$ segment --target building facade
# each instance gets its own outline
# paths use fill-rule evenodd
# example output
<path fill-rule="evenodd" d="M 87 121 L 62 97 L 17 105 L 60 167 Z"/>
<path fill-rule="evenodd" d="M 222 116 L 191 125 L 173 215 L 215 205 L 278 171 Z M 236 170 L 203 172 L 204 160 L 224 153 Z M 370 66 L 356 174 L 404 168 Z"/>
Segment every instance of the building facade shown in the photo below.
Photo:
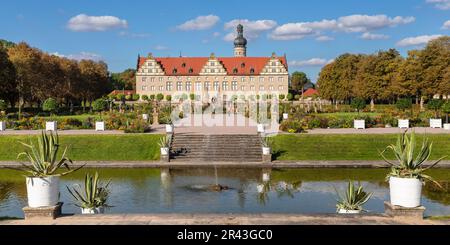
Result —
<path fill-rule="evenodd" d="M 201 96 L 203 101 L 210 101 L 215 99 L 228 100 L 234 95 L 238 96 L 286 94 L 288 93 L 288 68 L 286 56 L 279 57 L 274 53 L 268 57 L 247 57 L 247 41 L 244 37 L 242 24 L 237 26 L 237 36 L 234 42 L 234 57 L 216 57 L 213 53 L 208 57 L 154 57 L 150 54 L 146 57 L 138 57 L 137 71 L 136 76 L 136 93 L 140 95 L 152 95 L 163 94 L 164 96 L 171 95 L 173 99 L 175 95 L 186 94 L 186 95 L 195 94 Z"/>

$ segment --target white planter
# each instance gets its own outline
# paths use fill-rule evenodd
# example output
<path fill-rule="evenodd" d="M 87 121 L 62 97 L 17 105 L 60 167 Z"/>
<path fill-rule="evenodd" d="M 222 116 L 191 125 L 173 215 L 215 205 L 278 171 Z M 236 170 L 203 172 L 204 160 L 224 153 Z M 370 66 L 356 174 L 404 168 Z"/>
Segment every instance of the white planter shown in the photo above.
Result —
<path fill-rule="evenodd" d="M 28 206 L 34 208 L 36 207 L 53 206 L 57 204 L 59 200 L 59 176 L 51 176 L 43 178 L 35 177 L 26 177 L 26 182 L 28 202 Z"/>
<path fill-rule="evenodd" d="M 98 131 L 105 131 L 105 122 L 103 121 L 99 121 L 95 123 L 95 130 Z"/>
<path fill-rule="evenodd" d="M 394 205 L 411 208 L 417 207 L 421 205 L 421 197 L 422 183 L 419 179 L 413 178 L 406 178 L 390 177 L 389 181 L 390 191 L 390 200 L 392 205 Z"/>
<path fill-rule="evenodd" d="M 357 214 L 361 213 L 361 210 L 351 210 L 343 209 L 339 209 L 338 212 L 340 214 Z"/>
<path fill-rule="evenodd" d="M 103 214 L 104 212 L 104 207 L 98 207 L 96 208 L 81 208 L 81 213 L 84 214 Z"/>
<path fill-rule="evenodd" d="M 401 128 L 409 128 L 409 120 L 407 119 L 399 119 L 398 122 L 398 127 Z"/>
<path fill-rule="evenodd" d="M 354 120 L 354 128 L 357 129 L 365 129 L 365 120 Z"/>
<path fill-rule="evenodd" d="M 4 121 L 0 121 L 0 131 L 5 131 L 6 129 L 6 122 Z"/>
<path fill-rule="evenodd" d="M 142 114 L 143 121 L 144 120 L 148 120 L 149 118 L 149 114 Z"/>
<path fill-rule="evenodd" d="M 450 123 L 445 123 L 443 126 L 444 129 L 446 130 L 450 130 Z"/>
<path fill-rule="evenodd" d="M 164 147 L 159 149 L 161 150 L 161 155 L 168 155 L 169 153 L 169 148 L 168 147 Z"/>
<path fill-rule="evenodd" d="M 268 173 L 264 173 L 263 172 L 262 177 L 263 182 L 267 182 L 270 181 L 270 174 Z"/>
<path fill-rule="evenodd" d="M 259 193 L 263 193 L 264 191 L 264 185 L 262 184 L 258 184 L 257 187 L 257 192 Z"/>
<path fill-rule="evenodd" d="M 270 155 L 271 153 L 271 148 L 269 147 L 262 147 L 263 156 L 264 155 Z"/>
<path fill-rule="evenodd" d="M 265 129 L 264 131 L 264 125 L 262 124 L 257 124 L 257 132 L 260 133 L 264 133 Z"/>
<path fill-rule="evenodd" d="M 56 131 L 57 129 L 57 122 L 55 121 L 49 121 L 47 122 L 46 123 L 46 131 Z"/>
<path fill-rule="evenodd" d="M 283 119 L 286 120 L 287 120 L 289 115 L 287 114 L 289 113 L 283 113 Z"/>
<path fill-rule="evenodd" d="M 174 126 L 170 124 L 166 124 L 166 133 L 173 133 Z"/>
<path fill-rule="evenodd" d="M 442 128 L 442 119 L 430 119 L 430 128 Z"/>

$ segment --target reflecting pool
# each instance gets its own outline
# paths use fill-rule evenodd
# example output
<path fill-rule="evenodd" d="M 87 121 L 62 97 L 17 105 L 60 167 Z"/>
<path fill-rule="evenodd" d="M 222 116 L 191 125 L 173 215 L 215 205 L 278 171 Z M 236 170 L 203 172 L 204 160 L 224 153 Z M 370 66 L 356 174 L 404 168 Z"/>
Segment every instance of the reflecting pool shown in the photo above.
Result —
<path fill-rule="evenodd" d="M 80 213 L 79 208 L 74 205 L 74 201 L 67 191 L 66 186 L 83 183 L 84 173 L 98 171 L 102 179 L 111 180 L 111 194 L 109 203 L 113 206 L 105 212 L 110 213 L 263 213 L 335 213 L 336 193 L 335 189 L 344 191 L 347 180 L 352 179 L 360 182 L 370 192 L 374 192 L 371 199 L 364 207 L 369 212 L 384 212 L 383 201 L 389 199 L 388 184 L 384 181 L 387 169 L 291 169 L 225 168 L 199 168 L 161 169 L 141 168 L 139 169 L 84 169 L 62 178 L 60 185 L 61 199 L 64 203 L 63 212 L 68 213 Z M 24 178 L 20 172 L 2 169 L 0 173 L 0 216 L 23 217 L 22 207 L 26 206 L 26 188 Z M 429 183 L 423 188 L 422 204 L 427 208 L 425 215 L 450 215 L 450 170 L 435 169 L 428 172 L 432 176 L 444 187 L 441 189 Z"/>

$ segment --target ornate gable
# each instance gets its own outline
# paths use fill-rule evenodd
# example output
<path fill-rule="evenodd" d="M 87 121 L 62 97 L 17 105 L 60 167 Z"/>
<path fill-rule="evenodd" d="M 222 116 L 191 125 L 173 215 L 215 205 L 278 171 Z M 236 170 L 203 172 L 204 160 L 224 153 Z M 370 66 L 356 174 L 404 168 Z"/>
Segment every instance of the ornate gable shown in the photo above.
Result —
<path fill-rule="evenodd" d="M 285 66 L 278 57 L 277 58 L 274 52 L 271 57 L 262 70 L 260 74 L 263 75 L 288 75 L 288 72 Z"/>
<path fill-rule="evenodd" d="M 137 75 L 161 75 L 161 76 L 165 74 L 164 71 L 159 63 L 155 60 L 151 54 L 150 53 L 148 57 L 145 61 L 139 68 L 137 72 Z"/>
<path fill-rule="evenodd" d="M 213 55 L 212 53 L 210 57 L 204 66 L 202 68 L 199 74 L 200 75 L 227 75 L 227 72 L 225 68 L 221 62 Z"/>

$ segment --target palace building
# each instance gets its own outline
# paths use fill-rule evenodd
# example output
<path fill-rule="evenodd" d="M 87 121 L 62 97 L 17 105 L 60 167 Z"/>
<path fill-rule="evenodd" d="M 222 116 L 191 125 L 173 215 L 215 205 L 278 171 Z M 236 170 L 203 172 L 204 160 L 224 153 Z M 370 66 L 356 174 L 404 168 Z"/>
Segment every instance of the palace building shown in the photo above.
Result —
<path fill-rule="evenodd" d="M 151 53 L 146 57 L 138 57 L 137 71 L 136 76 L 136 93 L 140 95 L 155 95 L 159 94 L 168 95 L 192 94 L 201 95 L 204 101 L 209 101 L 215 98 L 218 99 L 228 100 L 234 95 L 246 95 L 253 94 L 255 95 L 288 94 L 288 68 L 286 56 L 278 57 L 274 53 L 268 57 L 247 57 L 247 41 L 244 36 L 243 26 L 239 24 L 237 27 L 237 36 L 234 42 L 234 57 L 216 57 L 213 53 L 208 57 L 153 57 Z"/>

